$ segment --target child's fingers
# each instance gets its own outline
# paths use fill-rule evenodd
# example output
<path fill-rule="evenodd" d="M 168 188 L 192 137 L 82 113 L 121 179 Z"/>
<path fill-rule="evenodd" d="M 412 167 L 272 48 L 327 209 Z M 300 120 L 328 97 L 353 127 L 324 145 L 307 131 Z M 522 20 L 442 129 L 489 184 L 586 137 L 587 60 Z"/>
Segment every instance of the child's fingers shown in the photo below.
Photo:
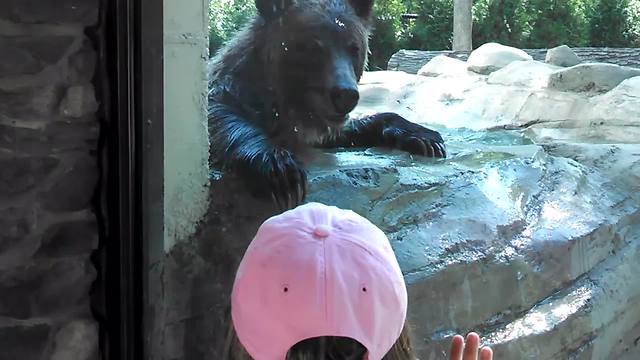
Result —
<path fill-rule="evenodd" d="M 464 349 L 464 353 L 463 360 L 477 360 L 479 345 L 479 338 L 478 333 L 472 332 L 467 335 L 465 344 Z"/>
<path fill-rule="evenodd" d="M 487 347 L 483 347 L 480 351 L 480 360 L 493 360 L 493 353 L 491 348 Z"/>
<path fill-rule="evenodd" d="M 463 351 L 464 347 L 464 338 L 460 335 L 455 335 L 452 340 L 451 344 L 449 360 L 462 360 Z"/>

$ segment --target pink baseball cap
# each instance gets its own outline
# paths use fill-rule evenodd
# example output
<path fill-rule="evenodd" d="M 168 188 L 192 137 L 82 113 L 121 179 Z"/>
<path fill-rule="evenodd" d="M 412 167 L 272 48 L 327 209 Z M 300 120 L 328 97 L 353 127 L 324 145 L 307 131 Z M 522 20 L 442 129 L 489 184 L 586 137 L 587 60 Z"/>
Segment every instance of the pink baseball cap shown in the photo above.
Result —
<path fill-rule="evenodd" d="M 401 334 L 407 314 L 407 294 L 403 275 L 387 238 L 383 232 L 369 221 L 352 211 L 316 203 L 308 203 L 273 217 L 263 223 L 245 253 L 237 272 L 231 298 L 232 319 L 239 341 L 254 360 L 284 360 L 289 349 L 302 340 L 323 336 L 349 337 L 359 342 L 369 350 L 364 360 L 380 360 L 391 348 Z"/>

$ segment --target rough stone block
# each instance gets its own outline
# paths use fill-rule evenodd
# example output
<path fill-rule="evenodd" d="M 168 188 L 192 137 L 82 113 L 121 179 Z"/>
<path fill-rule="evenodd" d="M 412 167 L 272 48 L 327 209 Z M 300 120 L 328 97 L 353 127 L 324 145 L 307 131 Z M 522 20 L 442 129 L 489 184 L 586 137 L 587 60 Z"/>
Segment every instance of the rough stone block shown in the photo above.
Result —
<path fill-rule="evenodd" d="M 0 125 L 0 148 L 22 153 L 34 155 L 46 155 L 66 151 L 79 151 L 88 152 L 97 148 L 98 126 L 97 122 L 80 122 L 76 123 L 57 121 L 48 125 L 43 129 L 35 129 L 24 127 L 16 127 Z"/>
<path fill-rule="evenodd" d="M 84 257 L 80 258 L 69 258 L 53 261 L 43 261 L 6 270 L 0 273 L 0 315 L 16 319 L 25 319 L 35 317 L 45 317 L 72 311 L 76 312 L 79 308 L 88 313 L 89 309 L 89 293 L 91 284 L 95 277 L 95 271 L 89 260 Z"/>
<path fill-rule="evenodd" d="M 63 116 L 78 118 L 95 113 L 98 108 L 98 102 L 97 102 L 94 90 L 93 85 L 89 84 L 81 85 L 69 87 L 60 105 L 60 110 Z"/>
<path fill-rule="evenodd" d="M 0 18 L 10 20 L 15 22 L 60 24 L 73 23 L 87 25 L 93 25 L 97 23 L 99 10 L 99 0 L 59 0 L 55 1 L 45 0 L 4 0 L 0 2 Z"/>
<path fill-rule="evenodd" d="M 0 252 L 2 252 L 24 240 L 31 232 L 32 228 L 32 220 L 25 210 L 23 209 L 12 207 L 0 210 Z"/>
<path fill-rule="evenodd" d="M 52 157 L 42 157 L 36 156 L 32 157 L 24 156 L 12 156 L 0 155 L 0 198 L 14 196 L 30 191 L 45 180 L 59 164 L 59 160 Z"/>
<path fill-rule="evenodd" d="M 80 84 L 89 83 L 92 81 L 95 71 L 97 60 L 97 56 L 92 44 L 88 39 L 85 39 L 82 46 L 79 51 L 76 52 L 69 57 L 68 69 L 69 73 L 68 81 L 72 84 Z"/>
<path fill-rule="evenodd" d="M 24 360 L 41 359 L 44 352 L 47 346 L 50 330 L 50 326 L 46 324 L 39 324 L 35 325 L 17 325 L 8 327 L 0 328 L 0 360 Z"/>
<path fill-rule="evenodd" d="M 32 54 L 25 50 L 15 46 L 12 41 L 9 41 L 4 38 L 0 38 L 0 51 L 3 55 L 3 60 L 0 64 L 0 76 L 4 76 L 16 74 L 33 74 L 42 70 L 43 66 L 38 60 L 34 58 Z"/>
<path fill-rule="evenodd" d="M 515 61 L 529 61 L 533 60 L 532 57 L 522 50 L 496 43 L 486 43 L 475 50 L 470 54 L 467 61 L 468 69 L 477 73 L 485 75 L 502 68 Z"/>
<path fill-rule="evenodd" d="M 95 360 L 99 359 L 98 352 L 98 329 L 96 323 L 90 320 L 75 320 L 63 326 L 57 333 L 55 337 L 53 354 L 50 359 L 53 360 Z"/>
<path fill-rule="evenodd" d="M 536 88 L 546 86 L 550 74 L 561 68 L 559 67 L 536 61 L 515 61 L 501 69 L 490 74 L 487 80 L 487 84 L 496 84 L 510 86 L 522 86 Z"/>
<path fill-rule="evenodd" d="M 50 211 L 60 212 L 69 211 L 78 211 L 89 207 L 96 186 L 98 175 L 97 163 L 95 158 L 87 156 L 83 156 L 68 164 L 65 164 L 61 174 L 54 181 L 54 183 L 48 191 L 43 194 L 43 203 L 45 208 Z"/>
<path fill-rule="evenodd" d="M 40 296 L 34 292 L 41 286 L 41 279 L 29 277 L 27 274 L 19 274 L 22 276 L 5 276 L 0 279 L 0 290 L 4 294 L 0 299 L 0 316 L 23 320 L 31 317 L 33 313 L 31 302 L 34 296 Z"/>
<path fill-rule="evenodd" d="M 568 67 L 576 65 L 580 63 L 581 59 L 577 56 L 573 50 L 566 45 L 562 45 L 548 50 L 545 58 L 545 62 L 557 66 Z"/>
<path fill-rule="evenodd" d="M 549 88 L 562 91 L 573 91 L 577 92 L 588 91 L 595 91 L 599 92 L 608 91 L 616 87 L 625 80 L 633 77 L 640 76 L 640 69 L 633 68 L 604 63 L 586 63 L 559 70 L 550 75 L 548 86 Z"/>
<path fill-rule="evenodd" d="M 70 46 L 73 44 L 75 37 L 71 36 L 28 36 L 10 37 L 0 36 L 0 54 L 2 54 L 2 60 L 0 63 L 0 77 L 12 75 L 34 74 L 42 71 L 45 67 L 56 63 L 65 56 Z"/>
<path fill-rule="evenodd" d="M 617 86 L 608 93 L 607 95 L 614 97 L 619 97 L 640 98 L 640 76 L 637 76 L 630 78 L 623 81 Z"/>
<path fill-rule="evenodd" d="M 94 117 L 90 116 L 76 120 L 83 120 L 85 121 L 75 123 L 73 122 L 65 122 L 61 121 L 53 122 L 46 127 L 45 131 L 51 135 L 51 151 L 55 152 L 70 151 L 85 151 L 90 153 L 97 149 L 97 142 L 99 135 L 99 125 L 97 121 Z"/>
<path fill-rule="evenodd" d="M 462 75 L 467 73 L 467 66 L 465 62 L 455 58 L 449 57 L 444 55 L 440 55 L 435 57 L 426 64 L 418 71 L 418 75 L 427 76 L 456 75 Z"/>
<path fill-rule="evenodd" d="M 96 220 L 77 221 L 73 221 L 60 224 L 56 224 L 47 229 L 42 244 L 35 257 L 60 257 L 65 256 L 87 254 L 96 248 L 98 240 L 98 232 Z"/>
<path fill-rule="evenodd" d="M 56 112 L 64 91 L 60 85 L 51 85 L 43 88 L 32 89 L 16 92 L 12 92 L 0 91 L 0 118 L 6 117 L 22 120 L 37 117 L 48 116 Z"/>

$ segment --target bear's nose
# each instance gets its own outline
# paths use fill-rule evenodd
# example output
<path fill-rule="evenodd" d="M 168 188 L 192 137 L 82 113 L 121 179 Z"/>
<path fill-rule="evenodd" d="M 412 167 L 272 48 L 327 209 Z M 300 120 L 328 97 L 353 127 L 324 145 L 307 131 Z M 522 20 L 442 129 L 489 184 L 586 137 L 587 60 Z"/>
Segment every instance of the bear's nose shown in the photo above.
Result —
<path fill-rule="evenodd" d="M 340 114 L 345 115 L 355 108 L 359 99 L 359 94 L 356 88 L 342 87 L 334 87 L 331 91 L 331 100 L 333 104 L 335 111 Z"/>

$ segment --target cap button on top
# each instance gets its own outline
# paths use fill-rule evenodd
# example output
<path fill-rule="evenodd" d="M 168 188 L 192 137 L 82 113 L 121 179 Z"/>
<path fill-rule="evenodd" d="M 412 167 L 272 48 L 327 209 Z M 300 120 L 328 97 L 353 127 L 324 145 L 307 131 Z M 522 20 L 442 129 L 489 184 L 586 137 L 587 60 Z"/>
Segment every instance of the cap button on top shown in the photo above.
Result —
<path fill-rule="evenodd" d="M 330 233 L 330 229 L 328 226 L 324 225 L 317 225 L 313 231 L 313 235 L 320 238 L 326 238 Z"/>

